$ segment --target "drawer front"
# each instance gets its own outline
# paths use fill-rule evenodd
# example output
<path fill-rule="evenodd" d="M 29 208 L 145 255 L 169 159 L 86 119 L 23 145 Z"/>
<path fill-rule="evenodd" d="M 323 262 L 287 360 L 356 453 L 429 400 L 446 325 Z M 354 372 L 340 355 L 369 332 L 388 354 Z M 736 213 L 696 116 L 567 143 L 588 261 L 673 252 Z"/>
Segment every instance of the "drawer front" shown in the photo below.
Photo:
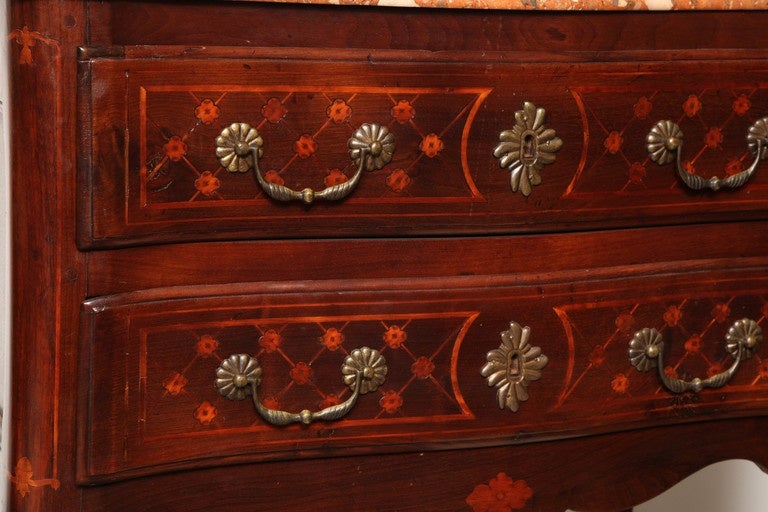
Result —
<path fill-rule="evenodd" d="M 764 217 L 768 195 L 768 176 L 759 170 L 741 189 L 716 192 L 692 192 L 680 181 L 674 162 L 661 166 L 650 160 L 645 138 L 659 120 L 673 120 L 683 131 L 682 168 L 705 178 L 730 176 L 748 168 L 754 159 L 746 141 L 750 127 L 768 113 L 767 69 L 762 61 L 722 60 L 667 62 L 570 62 L 565 58 L 514 64 L 514 53 L 469 59 L 463 54 L 430 56 L 422 52 L 342 53 L 335 59 L 311 60 L 303 53 L 287 49 L 278 56 L 269 50 L 226 48 L 176 55 L 171 50 L 126 48 L 124 58 L 100 57 L 86 52 L 81 63 L 80 105 L 85 127 L 81 133 L 79 239 L 82 248 L 190 240 L 503 233 L 595 228 Z M 268 197 L 251 172 L 227 172 L 216 156 L 216 138 L 233 123 L 247 123 L 258 131 L 263 141 L 259 167 L 265 180 L 298 191 L 308 188 L 316 192 L 351 179 L 359 168 L 349 154 L 348 142 L 363 123 L 386 127 L 394 138 L 393 158 L 380 169 L 363 170 L 358 185 L 345 198 L 306 205 L 300 201 L 281 202 Z M 556 153 L 540 145 L 528 151 L 546 164 L 540 170 L 541 184 L 531 186 L 528 196 L 512 189 L 510 172 L 494 154 L 502 132 L 514 129 L 525 101 L 545 110 L 544 127 L 553 129 L 564 144 Z M 515 151 L 506 146 L 496 154 L 516 162 Z M 516 61 L 531 61 L 526 53 Z"/>
<path fill-rule="evenodd" d="M 665 339 L 664 372 L 685 381 L 721 373 L 733 363 L 724 340 L 731 324 L 746 317 L 764 327 L 768 309 L 768 282 L 763 271 L 724 271 L 702 280 L 702 273 L 646 276 L 624 268 L 627 277 L 580 282 L 576 274 L 564 277 L 561 284 L 517 284 L 512 277 L 392 281 L 392 286 L 368 292 L 369 282 L 346 282 L 345 289 L 312 290 L 304 286 L 236 290 L 236 295 L 221 292 L 185 299 L 174 296 L 171 289 L 91 300 L 83 307 L 79 479 L 91 483 L 188 467 L 219 466 L 237 462 L 305 458 L 342 454 L 432 450 L 452 446 L 491 446 L 709 418 L 732 417 L 762 411 L 768 404 L 768 348 L 761 344 L 752 358 L 743 361 L 732 379 L 720 389 L 678 394 L 665 389 L 657 372 L 640 372 L 631 366 L 627 353 L 635 332 L 647 327 L 658 329 Z M 333 421 L 273 426 L 257 414 L 250 400 L 232 401 L 220 395 L 215 385 L 217 367 L 232 354 L 247 354 L 257 359 L 262 371 L 258 397 L 267 408 L 292 412 L 317 411 L 351 397 L 342 379 L 341 366 L 348 354 L 363 346 L 379 350 L 389 370 L 378 389 L 360 397 L 346 415 Z M 519 366 L 506 368 L 501 384 L 485 379 L 499 369 L 488 362 L 504 352 L 504 335 L 521 342 L 513 322 L 530 329 L 529 347 L 539 347 L 547 362 L 524 350 L 516 361 L 525 368 L 523 386 L 511 401 L 499 390 L 506 380 L 517 382 Z"/>

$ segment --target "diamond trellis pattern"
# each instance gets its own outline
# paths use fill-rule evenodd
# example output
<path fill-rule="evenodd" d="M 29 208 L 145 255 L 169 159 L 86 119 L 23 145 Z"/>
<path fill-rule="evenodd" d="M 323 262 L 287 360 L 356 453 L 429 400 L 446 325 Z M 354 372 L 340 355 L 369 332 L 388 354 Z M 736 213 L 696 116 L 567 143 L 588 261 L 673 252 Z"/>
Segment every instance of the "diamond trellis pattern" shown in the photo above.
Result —
<path fill-rule="evenodd" d="M 575 350 L 573 372 L 559 398 L 557 408 L 584 399 L 584 394 L 598 393 L 609 400 L 620 400 L 648 396 L 668 396 L 667 392 L 660 383 L 656 371 L 641 373 L 631 367 L 627 354 L 628 344 L 636 330 L 646 327 L 656 328 L 665 339 L 665 372 L 672 377 L 689 380 L 695 377 L 705 378 L 723 371 L 730 366 L 732 360 L 725 347 L 725 334 L 734 321 L 747 317 L 754 320 L 764 329 L 768 326 L 768 298 L 761 296 L 724 296 L 720 297 L 672 300 L 637 304 L 609 304 L 568 306 L 555 309 Z M 727 387 L 768 386 L 768 349 L 763 344 L 751 359 L 744 361 Z"/>
<path fill-rule="evenodd" d="M 749 166 L 754 158 L 747 148 L 746 137 L 750 126 L 768 113 L 765 108 L 768 103 L 768 89 L 751 87 L 734 89 L 706 89 L 691 91 L 606 91 L 572 90 L 589 134 L 586 144 L 586 155 L 563 197 L 581 197 L 595 194 L 651 192 L 655 194 L 674 190 L 680 186 L 675 172 L 671 172 L 669 167 L 656 165 L 649 159 L 644 142 L 649 130 L 660 120 L 669 119 L 678 124 L 684 133 L 683 166 L 689 171 L 707 177 L 716 176 L 725 177 L 736 174 Z M 624 112 L 623 122 L 611 122 L 600 114 L 606 112 Z M 750 184 L 753 188 L 766 182 L 759 179 Z"/>
<path fill-rule="evenodd" d="M 348 155 L 347 143 L 354 130 L 364 123 L 385 124 L 395 136 L 396 148 L 393 161 L 382 169 L 368 173 L 356 195 L 369 199 L 393 197 L 405 198 L 468 197 L 478 194 L 462 157 L 462 134 L 472 119 L 471 112 L 479 107 L 488 91 L 471 89 L 462 90 L 419 89 L 313 90 L 289 88 L 237 88 L 214 90 L 164 86 L 143 88 L 140 118 L 143 132 L 140 138 L 141 194 L 143 207 L 161 208 L 179 204 L 191 207 L 216 206 L 266 200 L 251 173 L 229 173 L 220 166 L 215 156 L 214 140 L 223 128 L 234 122 L 245 122 L 257 128 L 265 142 L 259 167 L 267 180 L 298 189 L 309 187 L 318 190 L 345 181 L 357 170 Z"/>
<path fill-rule="evenodd" d="M 345 401 L 351 392 L 343 383 L 340 371 L 344 358 L 355 348 L 369 346 L 382 352 L 390 369 L 386 381 L 375 393 L 360 398 L 346 421 L 395 421 L 434 417 L 460 417 L 470 414 L 454 383 L 452 353 L 461 343 L 463 334 L 474 316 L 449 315 L 436 317 L 324 318 L 233 322 L 225 325 L 146 330 L 143 334 L 146 353 L 145 433 L 148 438 L 169 434 L 167 423 L 180 429 L 270 428 L 256 414 L 250 401 L 232 402 L 218 395 L 213 385 L 215 370 L 223 358 L 233 353 L 245 352 L 255 356 L 264 370 L 259 392 L 262 403 L 270 408 L 294 411 L 305 409 L 317 410 Z M 184 359 L 164 357 L 169 348 L 186 355 Z"/>

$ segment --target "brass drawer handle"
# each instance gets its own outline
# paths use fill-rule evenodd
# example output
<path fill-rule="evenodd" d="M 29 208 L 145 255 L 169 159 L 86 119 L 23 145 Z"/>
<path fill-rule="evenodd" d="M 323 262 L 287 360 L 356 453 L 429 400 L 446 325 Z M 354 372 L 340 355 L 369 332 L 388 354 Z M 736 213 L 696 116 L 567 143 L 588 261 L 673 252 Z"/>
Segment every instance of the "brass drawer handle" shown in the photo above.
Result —
<path fill-rule="evenodd" d="M 745 184 L 754 173 L 760 161 L 768 157 L 768 116 L 757 121 L 749 128 L 747 138 L 749 151 L 756 157 L 750 167 L 725 179 L 714 177 L 707 179 L 685 170 L 682 165 L 682 154 L 683 132 L 677 124 L 669 120 L 659 121 L 652 129 L 646 137 L 646 149 L 651 160 L 661 165 L 665 165 L 671 162 L 676 158 L 678 175 L 686 186 L 694 190 L 709 189 L 716 191 L 723 188 L 738 188 Z"/>
<path fill-rule="evenodd" d="M 314 412 L 305 409 L 298 413 L 269 409 L 259 401 L 257 390 L 261 382 L 262 369 L 256 358 L 246 354 L 235 354 L 224 360 L 216 370 L 216 387 L 221 395 L 231 400 L 241 400 L 251 394 L 257 412 L 264 420 L 273 425 L 281 426 L 296 423 L 309 424 L 317 420 L 330 421 L 337 420 L 349 413 L 360 395 L 375 391 L 385 380 L 388 370 L 385 358 L 377 350 L 365 347 L 353 350 L 345 359 L 341 369 L 343 381 L 352 391 L 352 395 L 343 403 Z"/>
<path fill-rule="evenodd" d="M 513 192 L 520 191 L 523 196 L 529 196 L 533 185 L 539 185 L 541 181 L 540 171 L 544 166 L 555 162 L 555 154 L 563 145 L 562 140 L 556 136 L 555 130 L 545 127 L 544 122 L 546 115 L 545 109 L 536 107 L 533 103 L 526 101 L 523 105 L 523 109 L 515 112 L 514 116 L 517 124 L 511 129 L 502 131 L 499 136 L 500 143 L 495 148 L 493 154 L 499 161 L 500 167 L 510 170 L 510 187 Z"/>
<path fill-rule="evenodd" d="M 695 378 L 689 381 L 669 377 L 665 372 L 663 361 L 664 342 L 660 333 L 655 328 L 644 328 L 636 332 L 630 343 L 629 358 L 632 365 L 639 371 L 647 371 L 652 368 L 658 367 L 660 377 L 664 385 L 673 393 L 680 393 L 688 391 L 698 392 L 705 388 L 718 388 L 723 386 L 732 378 L 742 361 L 751 358 L 762 340 L 762 331 L 757 322 L 745 318 L 734 323 L 730 328 L 726 336 L 726 348 L 734 359 L 731 367 L 720 373 L 705 379 Z"/>
<path fill-rule="evenodd" d="M 381 169 L 385 165 L 390 162 L 395 148 L 394 137 L 386 127 L 375 124 L 363 124 L 348 141 L 349 156 L 358 167 L 357 172 L 345 182 L 318 191 L 308 188 L 298 191 L 266 180 L 259 169 L 259 159 L 263 153 L 263 140 L 256 129 L 245 123 L 234 123 L 223 130 L 216 139 L 216 154 L 222 166 L 230 172 L 246 172 L 253 167 L 257 181 L 267 195 L 273 199 L 280 201 L 302 200 L 307 205 L 318 199 L 334 201 L 347 197 L 357 185 L 364 170 L 369 171 Z"/>

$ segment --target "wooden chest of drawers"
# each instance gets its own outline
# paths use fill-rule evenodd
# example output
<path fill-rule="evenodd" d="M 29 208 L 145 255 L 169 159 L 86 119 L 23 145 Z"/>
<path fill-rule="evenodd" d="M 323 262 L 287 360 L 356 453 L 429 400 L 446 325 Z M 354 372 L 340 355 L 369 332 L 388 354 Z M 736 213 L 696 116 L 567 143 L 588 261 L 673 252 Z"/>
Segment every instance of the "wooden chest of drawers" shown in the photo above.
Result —
<path fill-rule="evenodd" d="M 707 463 L 738 456 L 766 464 L 768 448 L 762 440 L 768 406 L 768 349 L 760 343 L 768 312 L 768 177 L 759 164 L 768 144 L 768 72 L 764 12 L 579 14 L 230 3 L 38 1 L 13 3 L 14 185 L 14 509 L 19 510 L 436 510 L 620 510 L 646 500 Z"/>

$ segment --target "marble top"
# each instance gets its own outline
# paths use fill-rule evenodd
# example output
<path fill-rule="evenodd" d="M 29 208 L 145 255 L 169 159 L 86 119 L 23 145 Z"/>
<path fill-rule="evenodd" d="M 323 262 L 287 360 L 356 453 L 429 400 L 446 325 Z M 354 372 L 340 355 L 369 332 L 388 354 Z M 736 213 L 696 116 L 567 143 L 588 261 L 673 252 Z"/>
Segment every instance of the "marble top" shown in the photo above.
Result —
<path fill-rule="evenodd" d="M 271 1 L 319 4 L 380 6 L 397 7 L 471 8 L 484 9 L 527 10 L 585 11 L 608 10 L 614 11 L 629 10 L 713 10 L 768 9 L 768 0 L 271 0 Z"/>

